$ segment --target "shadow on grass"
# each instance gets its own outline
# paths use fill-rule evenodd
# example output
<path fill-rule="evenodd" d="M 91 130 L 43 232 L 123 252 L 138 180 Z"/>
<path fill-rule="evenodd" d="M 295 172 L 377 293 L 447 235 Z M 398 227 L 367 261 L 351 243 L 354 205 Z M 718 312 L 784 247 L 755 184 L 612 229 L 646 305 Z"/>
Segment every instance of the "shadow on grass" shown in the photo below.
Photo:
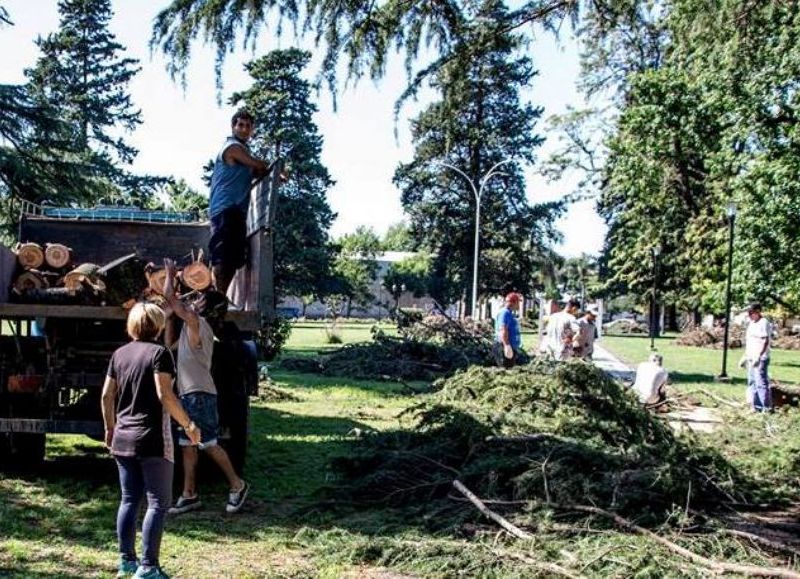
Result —
<path fill-rule="evenodd" d="M 694 384 L 701 383 L 706 386 L 710 383 L 714 383 L 716 378 L 715 374 L 709 373 L 696 373 L 673 371 L 669 371 L 670 381 L 674 384 Z M 737 377 L 730 377 L 728 381 L 724 384 L 731 385 L 746 385 L 746 379 Z"/>
<path fill-rule="evenodd" d="M 306 390 L 317 390 L 327 388 L 335 388 L 344 386 L 361 390 L 377 398 L 383 397 L 388 398 L 431 392 L 431 383 L 423 381 L 371 380 L 297 372 L 279 368 L 270 369 L 270 377 L 278 382 L 297 389 Z"/>
<path fill-rule="evenodd" d="M 366 524 L 363 513 L 351 519 L 332 509 L 335 505 L 325 500 L 324 489 L 338 483 L 330 467 L 332 457 L 352 453 L 359 432 L 370 432 L 370 426 L 356 420 L 332 416 L 312 416 L 260 406 L 251 408 L 251 441 L 244 475 L 253 487 L 244 510 L 233 517 L 223 512 L 228 487 L 220 477 L 199 482 L 205 508 L 167 521 L 167 531 L 183 539 L 214 543 L 220 537 L 256 540 L 262 533 L 283 529 L 292 534 L 304 527 L 321 530 L 337 527 L 360 533 L 385 532 L 391 513 L 375 512 L 370 518 L 375 524 Z M 119 493 L 116 465 L 103 449 L 76 444 L 49 459 L 37 470 L 0 472 L 0 537 L 32 547 L 25 556 L 18 557 L 0 552 L 0 576 L 38 577 L 61 576 L 87 576 L 69 557 L 70 544 L 108 552 L 108 561 L 115 560 L 115 519 Z M 39 552 L 48 548 L 50 561 L 62 560 L 71 572 L 52 575 L 40 570 Z M 8 569 L 8 556 L 19 561 L 15 567 Z M 55 539 L 56 544 L 51 550 L 50 539 Z"/>

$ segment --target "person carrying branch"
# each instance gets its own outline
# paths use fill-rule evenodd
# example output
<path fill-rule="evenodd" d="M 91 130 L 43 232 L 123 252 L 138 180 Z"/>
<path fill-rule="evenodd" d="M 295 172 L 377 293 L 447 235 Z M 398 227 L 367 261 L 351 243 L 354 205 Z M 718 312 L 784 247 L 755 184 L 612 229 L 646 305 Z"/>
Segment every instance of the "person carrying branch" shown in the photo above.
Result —
<path fill-rule="evenodd" d="M 224 473 L 230 485 L 229 497 L 225 508 L 228 513 L 238 512 L 244 503 L 250 487 L 236 472 L 226 451 L 218 445 L 218 433 L 219 425 L 217 399 L 217 392 L 211 373 L 211 365 L 214 343 L 212 324 L 216 318 L 223 318 L 227 310 L 227 299 L 218 291 L 207 291 L 188 308 L 174 292 L 175 262 L 166 258 L 165 263 L 167 274 L 164 286 L 164 292 L 168 305 L 168 320 L 165 333 L 165 342 L 168 348 L 177 347 L 177 386 L 182 404 L 193 421 L 200 429 L 202 439 L 197 447 L 190 444 L 185 432 L 181 432 L 179 443 L 182 449 L 184 478 L 182 494 L 170 510 L 170 514 L 181 514 L 201 507 L 196 481 L 196 471 L 198 459 L 198 447 L 204 451 Z M 171 317 L 172 312 L 183 321 L 183 326 L 176 340 Z"/>
<path fill-rule="evenodd" d="M 210 257 L 215 288 L 225 295 L 237 270 L 245 265 L 247 257 L 246 228 L 246 219 L 253 179 L 261 179 L 267 175 L 269 168 L 266 162 L 253 156 L 247 144 L 254 132 L 254 118 L 248 111 L 240 109 L 233 116 L 231 120 L 232 135 L 227 138 L 214 162 L 210 188 L 209 215 L 211 226 L 211 238 L 209 244 Z"/>
<path fill-rule="evenodd" d="M 591 362 L 594 350 L 594 343 L 597 333 L 596 322 L 599 312 L 593 307 L 586 310 L 583 315 L 577 321 L 577 330 L 573 337 L 573 357 L 581 359 L 588 362 Z"/>

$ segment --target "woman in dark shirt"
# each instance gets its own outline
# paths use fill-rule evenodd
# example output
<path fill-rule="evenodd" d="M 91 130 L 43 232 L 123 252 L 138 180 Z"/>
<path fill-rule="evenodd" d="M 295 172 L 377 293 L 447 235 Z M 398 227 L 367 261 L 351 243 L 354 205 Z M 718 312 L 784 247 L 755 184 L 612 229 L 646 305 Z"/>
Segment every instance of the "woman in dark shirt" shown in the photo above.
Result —
<path fill-rule="evenodd" d="M 139 303 L 132 308 L 127 320 L 127 332 L 133 341 L 115 351 L 110 362 L 102 394 L 102 410 L 105 427 L 105 442 L 118 464 L 121 489 L 121 499 L 117 519 L 117 530 L 121 557 L 117 577 L 125 577 L 134 573 L 137 578 L 156 579 L 166 577 L 159 567 L 159 552 L 165 516 L 171 500 L 174 455 L 170 416 L 183 428 L 194 445 L 200 441 L 200 432 L 183 409 L 172 388 L 175 369 L 171 353 L 162 345 L 156 342 L 165 326 L 165 312 L 155 304 Z M 138 508 L 146 492 L 148 507 L 142 524 L 143 554 L 140 565 L 135 554 L 136 520 Z"/>

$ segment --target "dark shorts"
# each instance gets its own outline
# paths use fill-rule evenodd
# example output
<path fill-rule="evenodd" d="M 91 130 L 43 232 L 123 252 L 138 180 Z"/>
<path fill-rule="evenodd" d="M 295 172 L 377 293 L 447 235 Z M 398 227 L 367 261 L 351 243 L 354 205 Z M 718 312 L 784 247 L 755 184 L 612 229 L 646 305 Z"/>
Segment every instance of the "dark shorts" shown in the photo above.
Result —
<path fill-rule="evenodd" d="M 219 426 L 217 400 L 217 395 L 201 392 L 191 392 L 180 397 L 182 405 L 185 410 L 191 419 L 200 430 L 201 434 L 201 439 L 200 448 L 206 448 L 217 444 Z M 180 430 L 179 439 L 180 446 L 190 446 L 191 443 L 183 430 Z"/>
<path fill-rule="evenodd" d="M 510 368 L 520 364 L 526 364 L 531 360 L 525 352 L 520 349 L 514 349 L 514 356 L 510 359 L 505 358 L 503 344 L 499 342 L 494 342 L 492 349 L 492 355 L 497 366 L 506 368 Z"/>
<path fill-rule="evenodd" d="M 210 261 L 212 265 L 223 266 L 232 273 L 246 264 L 247 260 L 248 247 L 246 237 L 246 216 L 238 207 L 231 207 L 211 217 L 211 237 L 209 244 Z"/>

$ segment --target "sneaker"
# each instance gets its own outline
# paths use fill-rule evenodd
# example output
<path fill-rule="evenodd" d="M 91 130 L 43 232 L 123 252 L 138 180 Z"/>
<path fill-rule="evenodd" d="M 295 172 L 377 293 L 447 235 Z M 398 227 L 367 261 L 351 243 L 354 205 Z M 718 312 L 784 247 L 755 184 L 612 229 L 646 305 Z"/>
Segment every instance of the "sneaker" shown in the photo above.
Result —
<path fill-rule="evenodd" d="M 176 501 L 175 505 L 168 510 L 168 514 L 173 515 L 181 514 L 198 509 L 202 506 L 199 496 L 196 496 L 188 498 L 182 496 Z"/>
<path fill-rule="evenodd" d="M 138 569 L 138 565 L 137 561 L 121 558 L 118 566 L 118 570 L 116 576 L 119 579 L 130 577 L 134 575 Z"/>
<path fill-rule="evenodd" d="M 250 488 L 250 486 L 247 482 L 243 480 L 243 486 L 241 490 L 229 493 L 229 497 L 226 506 L 226 513 L 235 513 L 239 511 L 245 501 Z"/>
<path fill-rule="evenodd" d="M 160 567 L 151 567 L 145 571 L 145 567 L 139 566 L 134 577 L 136 579 L 169 579 L 169 576 L 162 571 Z"/>

